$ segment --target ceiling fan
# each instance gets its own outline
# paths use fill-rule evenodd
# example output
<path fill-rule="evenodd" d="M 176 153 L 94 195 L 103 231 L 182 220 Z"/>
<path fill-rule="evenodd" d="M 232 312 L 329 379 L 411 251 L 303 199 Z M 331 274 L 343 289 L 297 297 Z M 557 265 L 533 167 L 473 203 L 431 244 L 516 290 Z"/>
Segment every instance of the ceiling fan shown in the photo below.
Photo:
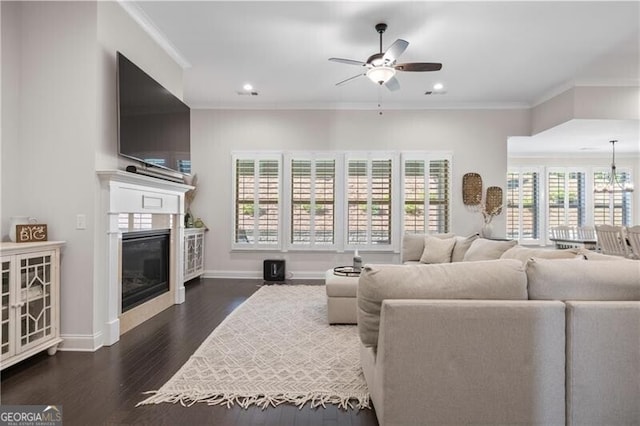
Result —
<path fill-rule="evenodd" d="M 364 62 L 355 60 L 339 58 L 329 58 L 330 61 L 365 67 L 366 71 L 341 81 L 335 85 L 338 86 L 353 80 L 361 76 L 367 76 L 375 83 L 386 86 L 389 90 L 394 91 L 400 88 L 399 83 L 395 76 L 396 71 L 422 72 L 429 71 L 439 71 L 442 67 L 442 63 L 406 63 L 396 64 L 397 59 L 406 49 L 409 43 L 402 39 L 397 39 L 384 53 L 382 50 L 382 35 L 388 27 L 385 23 L 379 23 L 374 27 L 380 36 L 380 52 L 372 55 Z"/>

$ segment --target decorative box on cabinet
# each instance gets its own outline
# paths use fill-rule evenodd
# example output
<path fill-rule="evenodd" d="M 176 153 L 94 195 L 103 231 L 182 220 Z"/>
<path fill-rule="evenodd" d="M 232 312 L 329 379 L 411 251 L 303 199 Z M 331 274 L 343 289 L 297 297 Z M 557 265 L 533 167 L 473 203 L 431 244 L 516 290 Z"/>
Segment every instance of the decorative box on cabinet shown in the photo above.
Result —
<path fill-rule="evenodd" d="M 204 272 L 204 238 L 205 228 L 185 228 L 184 233 L 184 282 L 188 281 L 203 274 Z"/>
<path fill-rule="evenodd" d="M 18 243 L 0 243 L 2 284 L 1 291 L 1 323 L 0 336 L 1 370 L 29 357 L 46 349 L 51 356 L 56 353 L 58 344 L 62 341 L 59 328 L 59 275 L 60 249 L 65 242 L 50 242 Z"/>

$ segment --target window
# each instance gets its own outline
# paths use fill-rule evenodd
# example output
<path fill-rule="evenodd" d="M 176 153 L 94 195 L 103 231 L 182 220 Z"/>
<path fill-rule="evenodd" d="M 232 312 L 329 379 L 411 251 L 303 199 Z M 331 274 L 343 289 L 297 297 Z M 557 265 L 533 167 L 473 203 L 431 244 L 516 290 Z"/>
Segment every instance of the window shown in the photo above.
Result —
<path fill-rule="evenodd" d="M 309 247 L 321 246 L 329 247 L 335 244 L 335 182 L 336 168 L 335 159 L 331 158 L 306 159 L 292 158 L 290 162 L 291 189 L 290 194 L 291 206 L 290 210 L 291 224 L 290 242 L 292 246 L 299 245 Z"/>
<path fill-rule="evenodd" d="M 632 194 L 628 192 L 615 192 L 611 193 L 594 193 L 594 204 L 593 208 L 594 220 L 594 225 L 605 224 L 609 224 L 621 226 L 627 226 L 631 225 L 631 216 Z M 608 184 L 610 177 L 610 171 L 598 170 L 593 172 L 594 183 L 594 187 Z M 619 183 L 628 183 L 632 182 L 631 174 L 627 171 L 618 171 L 617 176 Z"/>
<path fill-rule="evenodd" d="M 354 159 L 347 159 L 347 245 L 354 246 L 364 246 L 391 245 L 392 223 L 392 159 Z"/>
<path fill-rule="evenodd" d="M 436 160 L 403 158 L 403 190 L 404 198 L 403 213 L 404 233 L 443 233 L 449 231 L 449 160 L 443 159 Z"/>
<path fill-rule="evenodd" d="M 280 167 L 281 159 L 276 158 L 249 159 L 235 158 L 234 163 L 235 185 L 234 191 L 235 195 L 235 212 L 234 241 L 237 247 L 257 247 L 264 246 L 271 247 L 278 246 L 280 241 L 279 219 Z"/>
<path fill-rule="evenodd" d="M 507 226 L 507 238 L 522 240 L 538 240 L 540 227 L 539 198 L 540 174 L 538 170 L 513 170 L 508 173 L 507 180 L 506 200 L 507 202 L 506 214 Z"/>
<path fill-rule="evenodd" d="M 264 153 L 239 152 L 233 154 L 234 194 L 234 222 L 233 249 L 332 250 L 399 250 L 399 239 L 393 236 L 407 232 L 448 232 L 450 219 L 450 177 L 451 157 L 449 153 L 443 154 L 419 152 L 401 154 L 394 152 L 371 152 L 359 153 L 322 152 Z"/>
<path fill-rule="evenodd" d="M 548 215 L 547 219 L 548 229 L 557 226 L 571 226 L 576 227 L 586 225 L 585 212 L 586 214 L 585 201 L 585 173 L 582 171 L 569 171 L 562 169 L 550 169 L 547 176 L 548 198 Z"/>

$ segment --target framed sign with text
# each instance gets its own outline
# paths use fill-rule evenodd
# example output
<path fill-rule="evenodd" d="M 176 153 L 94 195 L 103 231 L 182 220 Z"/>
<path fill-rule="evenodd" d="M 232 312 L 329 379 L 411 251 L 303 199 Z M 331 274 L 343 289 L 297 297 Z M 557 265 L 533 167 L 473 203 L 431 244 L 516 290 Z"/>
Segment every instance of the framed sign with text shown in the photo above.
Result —
<path fill-rule="evenodd" d="M 38 242 L 47 241 L 47 224 L 17 224 L 16 227 L 16 242 Z"/>

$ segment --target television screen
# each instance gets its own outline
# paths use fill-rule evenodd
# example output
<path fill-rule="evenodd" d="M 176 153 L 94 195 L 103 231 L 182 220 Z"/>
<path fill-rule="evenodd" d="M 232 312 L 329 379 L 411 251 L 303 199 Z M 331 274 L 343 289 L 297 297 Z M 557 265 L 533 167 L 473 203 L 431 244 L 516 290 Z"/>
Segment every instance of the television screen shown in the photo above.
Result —
<path fill-rule="evenodd" d="M 118 51 L 117 55 L 118 83 L 118 142 L 120 155 L 152 165 L 187 174 L 191 172 L 190 155 L 190 108 Z"/>

